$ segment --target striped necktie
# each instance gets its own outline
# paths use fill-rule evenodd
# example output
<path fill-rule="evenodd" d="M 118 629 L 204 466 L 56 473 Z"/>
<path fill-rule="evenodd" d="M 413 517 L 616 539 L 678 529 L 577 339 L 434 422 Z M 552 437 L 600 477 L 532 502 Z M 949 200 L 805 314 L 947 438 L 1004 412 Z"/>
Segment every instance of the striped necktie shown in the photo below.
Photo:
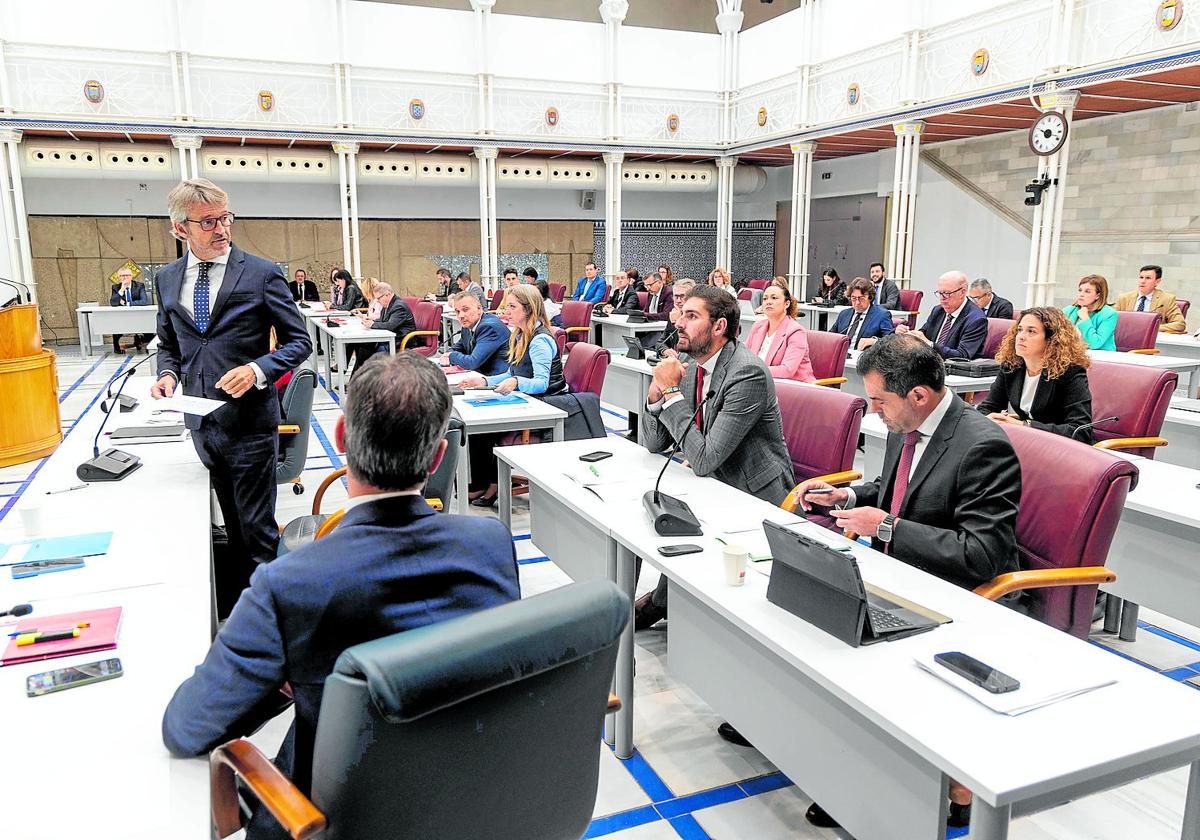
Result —
<path fill-rule="evenodd" d="M 207 331 L 210 315 L 210 300 L 209 271 L 213 262 L 200 262 L 198 268 L 198 273 L 193 296 L 193 305 L 194 319 L 198 329 L 202 333 Z"/>
<path fill-rule="evenodd" d="M 954 317 L 953 315 L 947 314 L 937 337 L 936 343 L 939 344 L 943 343 L 948 335 L 953 323 Z"/>

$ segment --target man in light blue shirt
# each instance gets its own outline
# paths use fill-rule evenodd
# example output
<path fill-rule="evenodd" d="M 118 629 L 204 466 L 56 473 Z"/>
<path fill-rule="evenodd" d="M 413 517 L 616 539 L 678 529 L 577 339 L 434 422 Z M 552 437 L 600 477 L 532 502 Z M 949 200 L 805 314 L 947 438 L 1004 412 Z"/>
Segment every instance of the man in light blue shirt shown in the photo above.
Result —
<path fill-rule="evenodd" d="M 598 275 L 597 268 L 594 262 L 590 262 L 585 265 L 585 277 L 578 280 L 575 292 L 571 299 L 596 304 L 602 303 L 605 298 L 606 284 L 602 276 Z"/>

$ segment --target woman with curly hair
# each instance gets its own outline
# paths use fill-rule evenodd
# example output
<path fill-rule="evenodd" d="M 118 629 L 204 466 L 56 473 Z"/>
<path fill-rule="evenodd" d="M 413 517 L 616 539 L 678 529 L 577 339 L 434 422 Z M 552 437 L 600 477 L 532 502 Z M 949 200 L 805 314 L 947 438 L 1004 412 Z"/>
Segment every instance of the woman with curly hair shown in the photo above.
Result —
<path fill-rule="evenodd" d="M 1090 363 L 1087 346 L 1077 329 L 1059 309 L 1048 307 L 1036 307 L 1025 310 L 1006 335 L 996 356 L 1002 367 L 986 398 L 977 408 L 995 422 L 1020 423 L 1092 444 L 1093 436 L 1090 428 L 1076 434 L 1079 427 L 1092 421 L 1091 395 L 1086 370 Z"/>
<path fill-rule="evenodd" d="M 708 284 L 725 291 L 736 299 L 737 293 L 733 285 L 731 276 L 728 271 L 722 268 L 715 268 L 708 274 Z"/>

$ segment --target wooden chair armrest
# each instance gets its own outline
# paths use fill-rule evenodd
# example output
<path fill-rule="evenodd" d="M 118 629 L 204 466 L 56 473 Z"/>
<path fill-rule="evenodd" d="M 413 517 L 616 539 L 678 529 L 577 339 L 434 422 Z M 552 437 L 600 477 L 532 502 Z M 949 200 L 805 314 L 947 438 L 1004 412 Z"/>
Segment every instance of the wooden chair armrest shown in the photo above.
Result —
<path fill-rule="evenodd" d="M 1156 348 L 1142 348 L 1140 349 L 1133 349 L 1126 352 L 1131 354 L 1148 355 L 1156 355 L 1162 352 Z"/>
<path fill-rule="evenodd" d="M 586 332 L 590 333 L 591 327 L 589 326 L 573 326 L 564 328 L 564 331 L 569 335 L 574 332 Z"/>
<path fill-rule="evenodd" d="M 356 308 L 348 311 L 352 314 L 365 314 L 369 312 L 369 308 L 364 307 L 362 308 Z"/>
<path fill-rule="evenodd" d="M 859 480 L 863 477 L 862 473 L 854 470 L 849 470 L 818 476 L 815 478 L 834 486 L 851 483 Z"/>
<path fill-rule="evenodd" d="M 410 340 L 415 337 L 430 336 L 439 336 L 441 331 L 423 330 L 418 330 L 407 333 L 401 341 L 399 347 L 401 351 L 405 350 Z"/>
<path fill-rule="evenodd" d="M 314 536 L 314 541 L 322 539 L 338 526 L 344 517 L 345 513 L 345 509 L 338 509 L 327 518 L 320 526 Z"/>
<path fill-rule="evenodd" d="M 1130 438 L 1115 438 L 1096 442 L 1093 447 L 1108 450 L 1121 450 L 1167 446 L 1169 441 L 1161 437 L 1132 437 Z"/>
<path fill-rule="evenodd" d="M 444 509 L 444 503 L 440 498 L 434 497 L 427 497 L 425 500 L 427 504 L 437 512 L 442 512 Z"/>
<path fill-rule="evenodd" d="M 1092 585 L 1110 583 L 1116 580 L 1117 576 L 1115 572 L 1102 566 L 1087 566 L 1081 567 L 1025 570 L 999 575 L 991 581 L 981 585 L 974 590 L 976 594 L 993 601 L 1011 592 L 1028 589 Z"/>
<path fill-rule="evenodd" d="M 293 784 L 276 766 L 251 743 L 243 739 L 237 739 L 219 747 L 210 754 L 211 817 L 218 838 L 225 838 L 241 828 L 241 822 L 236 783 L 236 777 L 240 777 L 246 785 L 295 840 L 305 840 L 323 831 L 326 826 L 326 818 Z"/>
<path fill-rule="evenodd" d="M 813 384 L 821 386 L 836 387 L 849 381 L 847 377 L 830 377 L 828 378 L 816 379 Z"/>
<path fill-rule="evenodd" d="M 608 699 L 606 710 L 609 713 L 615 712 L 620 710 L 622 706 L 620 699 L 614 694 L 610 693 Z"/>
<path fill-rule="evenodd" d="M 321 511 L 321 504 L 325 493 L 329 486 L 336 480 L 347 474 L 347 468 L 344 466 L 336 469 L 323 479 L 316 492 L 313 500 L 312 511 L 312 515 L 318 515 Z"/>
<path fill-rule="evenodd" d="M 299 434 L 301 431 L 301 426 L 294 424 L 282 424 L 277 427 L 278 434 Z"/>

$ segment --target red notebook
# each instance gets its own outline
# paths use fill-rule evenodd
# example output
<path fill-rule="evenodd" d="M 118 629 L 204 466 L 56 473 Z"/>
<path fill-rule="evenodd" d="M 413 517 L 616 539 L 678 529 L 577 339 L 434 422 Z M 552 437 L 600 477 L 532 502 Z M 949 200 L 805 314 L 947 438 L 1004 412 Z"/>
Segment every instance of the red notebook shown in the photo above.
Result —
<path fill-rule="evenodd" d="M 109 608 L 48 616 L 29 616 L 12 625 L 5 625 L 6 634 L 36 629 L 43 632 L 69 629 L 80 623 L 90 623 L 88 627 L 80 628 L 80 636 L 73 638 L 18 646 L 16 638 L 7 638 L 8 643 L 0 662 L 0 666 L 4 666 L 113 649 L 115 648 L 122 615 L 122 607 Z"/>
<path fill-rule="evenodd" d="M 456 365 L 450 365 L 442 368 L 443 374 L 449 375 L 466 372 L 466 369 Z"/>

